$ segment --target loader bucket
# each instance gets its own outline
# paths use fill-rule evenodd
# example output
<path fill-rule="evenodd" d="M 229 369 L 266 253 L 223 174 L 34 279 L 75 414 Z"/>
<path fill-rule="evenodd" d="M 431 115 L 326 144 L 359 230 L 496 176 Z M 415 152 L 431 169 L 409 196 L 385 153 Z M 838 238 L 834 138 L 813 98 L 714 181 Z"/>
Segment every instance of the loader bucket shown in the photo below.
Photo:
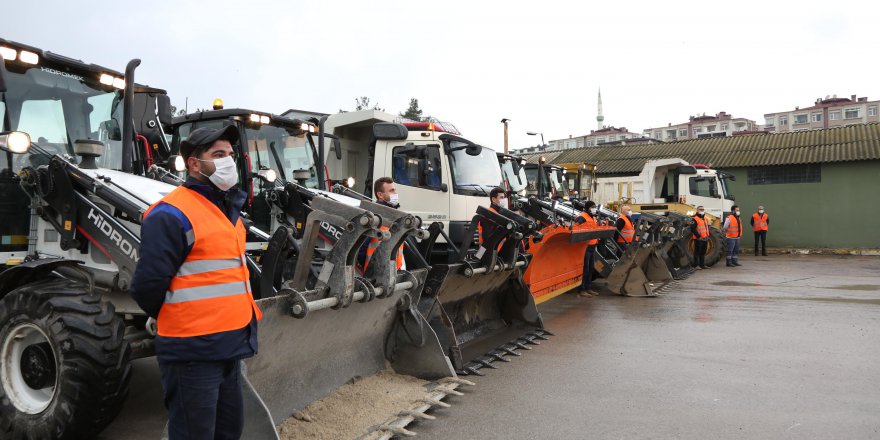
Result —
<path fill-rule="evenodd" d="M 542 229 L 543 237 L 540 241 L 530 240 L 528 250 L 533 257 L 523 277 L 524 281 L 529 287 L 538 304 L 564 293 L 578 286 L 583 276 L 583 262 L 588 240 L 596 238 L 611 238 L 616 230 L 612 227 L 602 227 L 593 229 L 581 228 L 569 229 L 563 226 L 554 225 Z"/>
<path fill-rule="evenodd" d="M 492 360 L 502 360 L 508 354 L 518 355 L 516 349 L 529 349 L 528 344 L 538 344 L 537 339 L 545 339 L 546 332 L 532 295 L 522 278 L 522 271 L 518 268 L 480 273 L 467 263 L 434 264 L 428 275 L 424 289 L 414 305 L 420 319 L 411 319 L 409 325 L 400 325 L 394 335 L 396 345 L 391 365 L 399 372 L 429 379 L 438 377 L 449 362 L 457 374 L 478 374 L 481 367 L 491 367 Z M 425 356 L 435 357 L 437 346 L 448 360 L 430 360 L 432 368 L 426 368 Z M 414 333 L 421 328 L 422 334 Z"/>
<path fill-rule="evenodd" d="M 313 310 L 300 320 L 290 315 L 294 304 L 293 296 L 284 294 L 285 289 L 277 296 L 256 301 L 264 314 L 259 324 L 259 354 L 246 361 L 247 378 L 275 421 L 279 423 L 304 407 L 354 378 L 369 376 L 385 368 L 385 342 L 398 316 L 398 303 L 409 303 L 408 295 L 418 296 L 427 274 L 425 268 L 406 272 L 418 285 L 414 288 L 395 290 L 391 295 L 362 302 L 357 299 L 346 308 Z M 245 422 L 256 425 L 265 424 L 265 416 L 258 411 L 245 411 L 250 418 Z M 263 438 L 246 436 L 242 438 Z"/>
<path fill-rule="evenodd" d="M 628 296 L 656 296 L 654 283 L 664 283 L 671 280 L 672 276 L 661 256 L 657 253 L 655 245 L 631 245 L 626 248 L 624 254 L 614 266 L 607 278 L 607 289 L 616 294 Z"/>

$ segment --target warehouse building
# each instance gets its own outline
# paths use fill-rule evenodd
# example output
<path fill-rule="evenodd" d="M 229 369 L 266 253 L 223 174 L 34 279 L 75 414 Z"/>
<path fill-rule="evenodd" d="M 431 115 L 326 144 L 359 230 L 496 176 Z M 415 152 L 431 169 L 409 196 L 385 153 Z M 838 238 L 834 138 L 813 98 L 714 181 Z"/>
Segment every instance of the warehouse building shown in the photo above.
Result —
<path fill-rule="evenodd" d="M 872 123 L 818 130 L 783 133 L 760 133 L 737 136 L 700 139 L 656 144 L 584 148 L 542 154 L 549 163 L 585 162 L 597 165 L 597 177 L 638 175 L 647 159 L 681 158 L 690 162 L 703 164 L 736 175 L 736 180 L 728 184 L 746 219 L 753 213 L 758 205 L 764 205 L 771 219 L 768 243 L 769 247 L 858 249 L 880 249 L 880 228 L 877 220 L 880 216 L 880 124 Z M 744 234 L 744 252 L 753 246 L 752 234 Z M 536 162 L 541 155 L 525 155 L 528 160 Z"/>

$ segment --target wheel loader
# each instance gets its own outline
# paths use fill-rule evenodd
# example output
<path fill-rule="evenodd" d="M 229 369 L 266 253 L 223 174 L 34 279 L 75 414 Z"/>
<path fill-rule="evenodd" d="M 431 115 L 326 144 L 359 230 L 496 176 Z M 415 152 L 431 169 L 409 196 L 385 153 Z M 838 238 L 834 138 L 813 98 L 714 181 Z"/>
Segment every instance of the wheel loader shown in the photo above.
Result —
<path fill-rule="evenodd" d="M 411 313 L 395 330 L 396 349 L 392 357 L 396 370 L 422 377 L 432 369 L 436 375 L 449 373 L 448 363 L 457 374 L 479 374 L 481 369 L 518 352 L 548 336 L 527 285 L 522 281 L 522 271 L 529 265 L 530 255 L 520 252 L 519 243 L 537 233 L 534 223 L 507 209 L 498 212 L 488 209 L 490 189 L 501 184 L 501 174 L 494 151 L 464 138 L 450 123 L 398 121 L 398 117 L 377 111 L 361 111 L 330 115 L 324 123 L 325 131 L 339 139 L 338 155 L 326 155 L 329 178 L 338 182 L 352 182 L 349 193 L 372 199 L 373 180 L 386 175 L 395 182 L 402 209 L 420 218 L 427 224 L 429 237 L 403 249 L 420 253 L 430 268 L 421 296 L 413 299 L 417 313 Z M 430 344 L 439 346 L 447 358 L 429 364 L 410 348 Z M 477 238 L 478 223 L 486 224 L 483 240 Z"/>
<path fill-rule="evenodd" d="M 551 298 L 575 288 L 580 284 L 583 274 L 582 261 L 586 246 L 585 239 L 577 239 L 573 233 L 587 229 L 584 225 L 574 225 L 575 219 L 581 215 L 583 204 L 575 199 L 567 201 L 559 195 L 568 192 L 563 168 L 547 164 L 526 164 L 522 159 L 507 155 L 499 155 L 507 188 L 523 213 L 550 229 L 544 230 L 546 239 L 529 247 L 541 263 L 531 265 L 524 276 L 539 301 Z M 682 263 L 675 251 L 679 249 L 667 244 L 672 237 L 681 235 L 682 224 L 672 224 L 665 219 L 653 215 L 635 219 L 636 239 L 628 244 L 616 239 L 620 236 L 615 227 L 605 227 L 611 231 L 601 235 L 595 234 L 599 239 L 593 270 L 599 277 L 607 279 L 604 288 L 612 293 L 630 296 L 655 296 L 655 291 L 673 278 L 691 265 Z M 603 224 L 613 224 L 619 216 L 616 212 L 600 206 L 598 218 Z M 523 196 L 531 187 L 532 193 L 528 198 Z"/>

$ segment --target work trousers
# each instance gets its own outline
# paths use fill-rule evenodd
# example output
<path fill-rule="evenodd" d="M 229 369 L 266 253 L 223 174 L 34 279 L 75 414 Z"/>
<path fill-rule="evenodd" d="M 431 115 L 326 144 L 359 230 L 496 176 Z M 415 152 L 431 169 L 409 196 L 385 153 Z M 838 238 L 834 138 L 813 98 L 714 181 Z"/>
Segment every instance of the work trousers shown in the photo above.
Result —
<path fill-rule="evenodd" d="M 696 239 L 694 242 L 694 260 L 693 267 L 705 267 L 705 255 L 707 251 L 708 244 L 708 240 L 704 240 Z"/>
<path fill-rule="evenodd" d="M 766 241 L 767 231 L 754 231 L 755 242 L 754 247 L 754 252 L 756 257 L 758 254 L 758 242 L 760 238 L 761 244 L 761 255 L 767 255 L 766 248 Z"/>
<path fill-rule="evenodd" d="M 740 248 L 740 238 L 726 238 L 728 250 L 727 255 L 727 259 L 735 261 L 737 260 Z"/>
<path fill-rule="evenodd" d="M 168 426 L 169 440 L 238 440 L 243 433 L 244 415 L 242 392 L 241 361 L 236 359 L 224 361 L 159 362 L 165 396 L 164 402 L 168 412 Z"/>
<path fill-rule="evenodd" d="M 596 246 L 594 245 L 588 245 L 584 255 L 583 271 L 581 289 L 584 290 L 589 290 L 591 287 L 594 263 L 594 257 Z"/>

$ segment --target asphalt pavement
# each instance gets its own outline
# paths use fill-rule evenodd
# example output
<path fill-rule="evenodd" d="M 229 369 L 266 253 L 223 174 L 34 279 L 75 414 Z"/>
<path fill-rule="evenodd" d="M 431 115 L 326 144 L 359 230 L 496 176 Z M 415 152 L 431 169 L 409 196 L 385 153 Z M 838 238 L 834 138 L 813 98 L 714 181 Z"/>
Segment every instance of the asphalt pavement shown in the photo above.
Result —
<path fill-rule="evenodd" d="M 716 267 L 698 272 L 659 298 L 631 298 L 611 296 L 579 298 L 569 293 L 539 306 L 547 326 L 556 336 L 514 361 L 473 380 L 478 384 L 463 397 L 448 398 L 453 407 L 431 412 L 439 418 L 410 426 L 423 439 L 853 439 L 880 438 L 880 257 L 773 255 L 769 257 L 743 257 L 739 268 Z"/>

